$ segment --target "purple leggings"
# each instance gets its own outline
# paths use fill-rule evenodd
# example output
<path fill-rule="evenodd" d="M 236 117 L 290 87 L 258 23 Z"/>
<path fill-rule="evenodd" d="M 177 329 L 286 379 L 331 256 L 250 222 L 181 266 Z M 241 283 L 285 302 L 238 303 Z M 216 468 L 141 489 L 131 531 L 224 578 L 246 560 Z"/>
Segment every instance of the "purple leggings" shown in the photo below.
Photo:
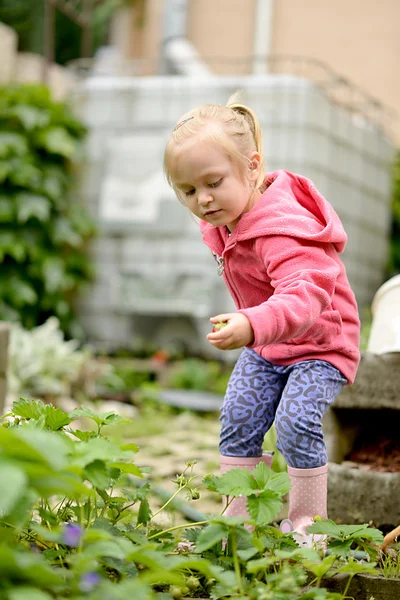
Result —
<path fill-rule="evenodd" d="M 326 464 L 328 459 L 322 429 L 322 417 L 341 390 L 346 380 L 339 370 L 329 363 L 321 360 L 309 360 L 286 366 L 275 365 L 265 360 L 252 350 L 245 348 L 235 366 L 230 379 L 221 412 L 220 453 L 225 456 L 246 457 L 261 457 L 264 437 L 274 422 L 277 436 L 277 448 L 283 455 L 288 465 L 295 468 L 315 468 Z"/>

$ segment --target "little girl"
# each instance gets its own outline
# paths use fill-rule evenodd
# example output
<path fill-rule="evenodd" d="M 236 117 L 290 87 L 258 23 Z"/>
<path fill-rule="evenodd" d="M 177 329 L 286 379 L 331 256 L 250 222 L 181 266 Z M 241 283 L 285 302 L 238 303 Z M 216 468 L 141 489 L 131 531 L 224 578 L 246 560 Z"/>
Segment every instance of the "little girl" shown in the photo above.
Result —
<path fill-rule="evenodd" d="M 237 308 L 237 312 L 217 315 L 209 320 L 214 324 L 223 322 L 228 324 L 208 334 L 208 342 L 222 350 L 244 348 L 231 375 L 221 412 L 220 454 L 222 472 L 237 467 L 252 469 L 262 460 L 270 465 L 272 458 L 261 454 L 264 435 L 275 421 L 278 448 L 287 462 L 291 484 L 288 519 L 281 526 L 284 531 L 294 531 L 297 539 L 303 546 L 312 544 L 307 529 L 316 514 L 327 519 L 327 457 L 322 428 L 322 417 L 346 383 L 351 384 L 354 380 L 359 361 L 359 320 L 356 302 L 339 255 L 344 250 L 347 237 L 336 212 L 307 178 L 282 170 L 264 175 L 261 128 L 252 109 L 232 101 L 227 106 L 203 105 L 182 116 L 171 135 L 165 151 L 164 162 L 165 173 L 179 200 L 199 219 L 204 242 L 214 255 L 219 275 L 223 277 Z M 246 516 L 246 498 L 236 498 L 224 514 Z"/>

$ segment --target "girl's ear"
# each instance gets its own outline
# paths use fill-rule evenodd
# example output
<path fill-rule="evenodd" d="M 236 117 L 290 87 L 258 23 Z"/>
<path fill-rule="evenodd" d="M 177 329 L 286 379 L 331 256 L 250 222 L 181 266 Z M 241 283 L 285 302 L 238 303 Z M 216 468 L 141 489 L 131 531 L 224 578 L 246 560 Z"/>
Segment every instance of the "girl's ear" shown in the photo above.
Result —
<path fill-rule="evenodd" d="M 261 158 L 259 153 L 255 151 L 254 151 L 249 158 L 249 163 L 248 167 L 249 173 L 249 178 L 251 182 L 256 181 L 258 178 L 261 166 Z"/>

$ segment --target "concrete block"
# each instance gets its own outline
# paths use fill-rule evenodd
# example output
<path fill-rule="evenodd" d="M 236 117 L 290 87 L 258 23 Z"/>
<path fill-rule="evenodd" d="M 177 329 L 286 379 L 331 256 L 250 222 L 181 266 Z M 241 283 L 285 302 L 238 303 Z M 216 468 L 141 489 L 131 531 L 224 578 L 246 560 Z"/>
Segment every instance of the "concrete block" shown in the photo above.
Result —
<path fill-rule="evenodd" d="M 43 80 L 45 61 L 42 56 L 34 53 L 21 52 L 16 55 L 14 76 L 13 80 L 18 83 L 42 82 Z M 55 64 L 51 64 L 48 73 L 48 84 L 51 90 L 54 100 L 65 100 L 71 89 L 77 84 L 77 80 L 73 73 L 62 66 Z"/>
<path fill-rule="evenodd" d="M 397 526 L 400 521 L 400 505 L 398 498 L 400 487 L 400 473 L 386 473 L 369 471 L 358 468 L 349 468 L 345 465 L 330 463 L 328 481 L 328 515 L 333 520 L 338 520 L 343 523 L 367 523 L 371 521 L 377 528 L 384 525 Z"/>
<path fill-rule="evenodd" d="M 385 409 L 400 410 L 400 353 L 377 355 L 367 352 L 363 352 L 355 382 L 352 386 L 345 386 L 335 402 L 335 409 L 356 409 L 354 408 L 378 410 L 379 409 Z"/>
<path fill-rule="evenodd" d="M 327 452 L 328 460 L 340 464 L 352 449 L 355 441 L 361 429 L 359 425 L 353 421 L 349 422 L 339 416 L 337 411 L 332 408 L 328 410 L 323 419 L 323 429 Z"/>

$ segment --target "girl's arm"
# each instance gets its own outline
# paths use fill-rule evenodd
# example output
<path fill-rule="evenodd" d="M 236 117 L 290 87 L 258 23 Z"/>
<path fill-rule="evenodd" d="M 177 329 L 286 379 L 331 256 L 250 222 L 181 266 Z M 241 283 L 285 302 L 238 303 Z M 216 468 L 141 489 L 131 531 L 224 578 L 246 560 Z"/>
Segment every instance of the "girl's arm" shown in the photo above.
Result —
<path fill-rule="evenodd" d="M 256 239 L 256 253 L 261 256 L 275 293 L 266 302 L 254 307 L 242 309 L 239 312 L 246 316 L 250 322 L 254 335 L 252 347 L 290 340 L 305 333 L 316 323 L 322 312 L 330 306 L 340 271 L 339 261 L 335 260 L 333 247 L 329 245 L 320 245 L 304 240 L 283 236 L 268 236 Z"/>

